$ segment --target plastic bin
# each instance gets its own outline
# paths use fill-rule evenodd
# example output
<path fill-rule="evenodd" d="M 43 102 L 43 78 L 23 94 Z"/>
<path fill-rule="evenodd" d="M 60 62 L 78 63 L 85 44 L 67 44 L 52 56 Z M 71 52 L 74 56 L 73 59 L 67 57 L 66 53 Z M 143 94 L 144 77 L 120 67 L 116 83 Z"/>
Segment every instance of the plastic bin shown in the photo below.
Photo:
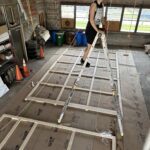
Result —
<path fill-rule="evenodd" d="M 82 34 L 84 33 L 80 32 L 76 32 L 76 45 L 78 46 L 82 46 Z"/>
<path fill-rule="evenodd" d="M 75 35 L 75 33 L 73 32 L 66 32 L 65 35 L 65 40 L 66 44 L 70 44 L 68 45 L 73 44 L 75 43 L 72 43 Z"/>
<path fill-rule="evenodd" d="M 87 46 L 87 39 L 85 33 L 83 33 L 82 36 L 82 46 Z"/>
<path fill-rule="evenodd" d="M 56 34 L 56 42 L 57 46 L 62 46 L 64 42 L 64 32 L 59 32 L 57 33 Z"/>
<path fill-rule="evenodd" d="M 80 32 L 77 32 L 76 35 L 76 45 L 79 46 L 87 46 L 87 41 L 85 33 L 84 34 L 81 30 Z"/>
<path fill-rule="evenodd" d="M 55 45 L 56 43 L 56 33 L 58 32 L 54 31 L 51 31 L 51 39 L 53 44 Z"/>

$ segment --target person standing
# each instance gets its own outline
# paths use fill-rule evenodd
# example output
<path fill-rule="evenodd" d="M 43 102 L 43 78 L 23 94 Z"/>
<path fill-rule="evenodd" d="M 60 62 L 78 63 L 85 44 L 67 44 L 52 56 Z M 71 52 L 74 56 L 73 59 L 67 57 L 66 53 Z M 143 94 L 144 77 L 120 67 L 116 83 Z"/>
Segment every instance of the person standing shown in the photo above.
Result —
<path fill-rule="evenodd" d="M 104 33 L 99 27 L 100 23 L 102 26 L 103 22 L 104 12 L 104 7 L 103 0 L 96 0 L 93 2 L 92 3 L 90 7 L 89 16 L 89 20 L 87 24 L 85 34 L 86 34 L 87 42 L 87 46 L 85 50 L 84 49 L 84 54 L 80 61 L 81 61 L 82 66 L 83 65 L 91 47 L 95 37 L 97 33 Z M 86 67 L 90 67 L 90 63 L 88 62 L 87 61 Z"/>

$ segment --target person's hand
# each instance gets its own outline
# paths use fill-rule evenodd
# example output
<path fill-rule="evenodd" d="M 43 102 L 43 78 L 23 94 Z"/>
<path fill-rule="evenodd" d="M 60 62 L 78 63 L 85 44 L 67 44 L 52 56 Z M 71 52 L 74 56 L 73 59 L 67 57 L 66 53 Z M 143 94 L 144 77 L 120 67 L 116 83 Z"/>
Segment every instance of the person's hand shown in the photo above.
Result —
<path fill-rule="evenodd" d="M 105 34 L 105 32 L 101 30 L 96 31 L 101 34 Z"/>

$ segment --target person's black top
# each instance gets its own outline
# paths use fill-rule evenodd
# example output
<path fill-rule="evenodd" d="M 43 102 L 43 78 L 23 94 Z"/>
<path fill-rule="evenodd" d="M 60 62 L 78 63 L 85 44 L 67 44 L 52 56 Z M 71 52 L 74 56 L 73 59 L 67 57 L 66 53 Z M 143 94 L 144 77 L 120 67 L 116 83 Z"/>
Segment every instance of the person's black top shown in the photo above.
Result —
<path fill-rule="evenodd" d="M 89 14 L 89 21 L 88 21 L 85 33 L 86 33 L 87 41 L 88 44 L 92 44 L 96 35 L 97 32 L 95 30 L 92 26 L 90 22 L 90 12 Z M 95 10 L 94 20 L 97 27 L 100 25 L 103 15 L 103 4 L 102 3 L 100 4 L 97 3 L 97 1 L 92 2 L 96 4 L 96 12 Z"/>

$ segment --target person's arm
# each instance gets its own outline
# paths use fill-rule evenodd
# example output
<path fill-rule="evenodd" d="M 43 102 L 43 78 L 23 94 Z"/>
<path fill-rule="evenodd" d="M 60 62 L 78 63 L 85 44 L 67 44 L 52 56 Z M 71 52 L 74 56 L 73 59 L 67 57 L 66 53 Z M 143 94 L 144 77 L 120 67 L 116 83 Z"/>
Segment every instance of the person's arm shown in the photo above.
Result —
<path fill-rule="evenodd" d="M 95 31 L 103 34 L 104 32 L 102 30 L 98 29 L 95 23 L 94 16 L 95 18 L 96 5 L 97 4 L 93 3 L 90 8 L 90 22 Z"/>
<path fill-rule="evenodd" d="M 96 26 L 94 18 L 96 9 L 96 4 L 94 3 L 92 3 L 90 9 L 90 22 L 95 31 L 98 32 L 99 31 L 97 27 Z"/>

